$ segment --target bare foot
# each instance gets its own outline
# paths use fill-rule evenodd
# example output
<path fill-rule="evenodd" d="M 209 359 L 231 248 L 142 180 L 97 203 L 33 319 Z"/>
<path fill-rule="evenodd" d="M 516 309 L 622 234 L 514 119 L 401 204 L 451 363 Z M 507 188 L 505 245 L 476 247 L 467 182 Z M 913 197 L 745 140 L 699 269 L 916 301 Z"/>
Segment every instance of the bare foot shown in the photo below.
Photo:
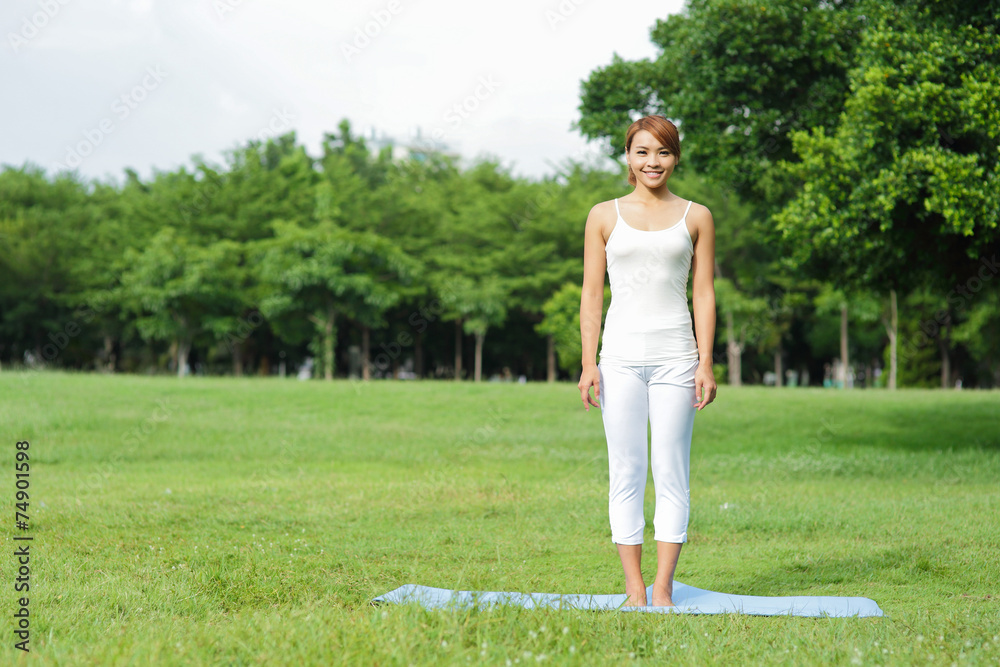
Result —
<path fill-rule="evenodd" d="M 654 583 L 652 594 L 652 606 L 661 607 L 666 607 L 675 606 L 672 600 L 672 585 L 668 587 L 666 586 L 661 587 L 655 584 Z"/>
<path fill-rule="evenodd" d="M 627 601 L 626 599 L 625 605 L 630 607 L 643 606 L 647 606 L 646 588 L 643 582 L 639 582 L 634 588 L 628 585 L 626 587 Z"/>

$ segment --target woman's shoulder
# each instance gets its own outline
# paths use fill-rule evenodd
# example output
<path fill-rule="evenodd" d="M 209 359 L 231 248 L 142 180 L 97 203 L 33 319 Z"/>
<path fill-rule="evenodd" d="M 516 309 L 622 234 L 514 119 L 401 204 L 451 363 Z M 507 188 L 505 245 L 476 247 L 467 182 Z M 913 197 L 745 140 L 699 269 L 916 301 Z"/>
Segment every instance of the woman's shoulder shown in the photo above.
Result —
<path fill-rule="evenodd" d="M 592 206 L 589 214 L 588 219 L 593 221 L 604 227 L 610 224 L 613 225 L 617 220 L 617 213 L 614 199 L 600 202 Z"/>
<path fill-rule="evenodd" d="M 688 199 L 687 201 L 690 202 L 690 213 L 700 209 L 707 211 L 708 209 L 707 207 L 699 202 L 692 199 Z"/>
<path fill-rule="evenodd" d="M 615 214 L 616 207 L 615 203 L 617 199 L 612 199 L 597 203 L 592 207 L 591 212 L 603 216 Z"/>
<path fill-rule="evenodd" d="M 611 232 L 617 222 L 617 215 L 614 199 L 597 203 L 591 207 L 587 221 L 587 226 L 588 230 L 592 229 L 599 234 L 602 240 L 606 243 L 610 237 Z"/>
<path fill-rule="evenodd" d="M 688 200 L 691 202 L 688 213 L 688 217 L 694 222 L 700 221 L 705 221 L 709 223 L 713 222 L 712 214 L 709 208 L 706 206 L 693 200 Z"/>
<path fill-rule="evenodd" d="M 698 239 L 707 233 L 714 239 L 714 220 L 710 209 L 704 205 L 691 200 L 687 217 L 689 229 L 688 230 L 692 238 L 692 242 L 697 245 Z"/>

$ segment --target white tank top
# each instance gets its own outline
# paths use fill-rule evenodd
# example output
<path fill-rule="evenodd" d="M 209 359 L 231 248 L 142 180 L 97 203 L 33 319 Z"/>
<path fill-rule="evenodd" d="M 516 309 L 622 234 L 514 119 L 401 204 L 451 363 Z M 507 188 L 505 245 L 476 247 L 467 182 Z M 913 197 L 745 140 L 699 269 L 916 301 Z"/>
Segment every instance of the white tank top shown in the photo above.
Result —
<path fill-rule="evenodd" d="M 656 365 L 688 360 L 697 360 L 699 356 L 687 300 L 687 284 L 694 247 L 685 222 L 691 204 L 690 200 L 682 220 L 664 230 L 644 231 L 629 226 L 622 218 L 615 198 L 617 220 L 606 244 L 607 268 L 610 279 L 612 297 L 606 319 L 599 358 L 601 362 L 624 365 Z"/>

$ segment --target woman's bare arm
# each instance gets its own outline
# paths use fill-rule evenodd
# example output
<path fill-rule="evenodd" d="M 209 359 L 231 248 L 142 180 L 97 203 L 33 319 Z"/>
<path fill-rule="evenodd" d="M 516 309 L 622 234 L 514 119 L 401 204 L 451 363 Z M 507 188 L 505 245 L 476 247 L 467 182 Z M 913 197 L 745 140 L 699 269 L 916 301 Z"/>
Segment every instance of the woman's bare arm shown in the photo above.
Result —
<path fill-rule="evenodd" d="M 696 338 L 699 356 L 699 366 L 696 372 L 696 404 L 699 410 L 714 400 L 717 388 L 712 370 L 712 361 L 716 324 L 716 300 L 714 287 L 715 237 L 714 220 L 710 210 L 701 205 L 693 220 L 696 224 L 697 234 L 692 261 L 693 278 L 692 283 L 692 296 Z"/>
<path fill-rule="evenodd" d="M 587 410 L 590 405 L 598 406 L 597 402 L 592 402 L 589 396 L 589 389 L 592 384 L 595 388 L 595 395 L 599 401 L 600 392 L 599 379 L 596 359 L 602 321 L 606 264 L 606 254 L 603 230 L 605 216 L 603 204 L 597 204 L 591 210 L 585 226 L 584 266 L 582 292 L 580 310 L 580 321 L 583 370 L 580 381 L 581 397 Z"/>

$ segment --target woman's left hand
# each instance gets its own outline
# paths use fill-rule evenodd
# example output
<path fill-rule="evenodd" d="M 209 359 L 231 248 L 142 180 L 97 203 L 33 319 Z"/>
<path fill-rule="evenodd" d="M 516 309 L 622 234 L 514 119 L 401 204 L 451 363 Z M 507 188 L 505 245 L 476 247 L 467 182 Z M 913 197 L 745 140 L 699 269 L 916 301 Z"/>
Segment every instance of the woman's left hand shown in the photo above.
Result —
<path fill-rule="evenodd" d="M 703 362 L 698 365 L 695 375 L 695 400 L 697 402 L 692 405 L 700 411 L 704 407 L 715 400 L 716 396 L 717 386 L 712 368 L 712 364 Z"/>

